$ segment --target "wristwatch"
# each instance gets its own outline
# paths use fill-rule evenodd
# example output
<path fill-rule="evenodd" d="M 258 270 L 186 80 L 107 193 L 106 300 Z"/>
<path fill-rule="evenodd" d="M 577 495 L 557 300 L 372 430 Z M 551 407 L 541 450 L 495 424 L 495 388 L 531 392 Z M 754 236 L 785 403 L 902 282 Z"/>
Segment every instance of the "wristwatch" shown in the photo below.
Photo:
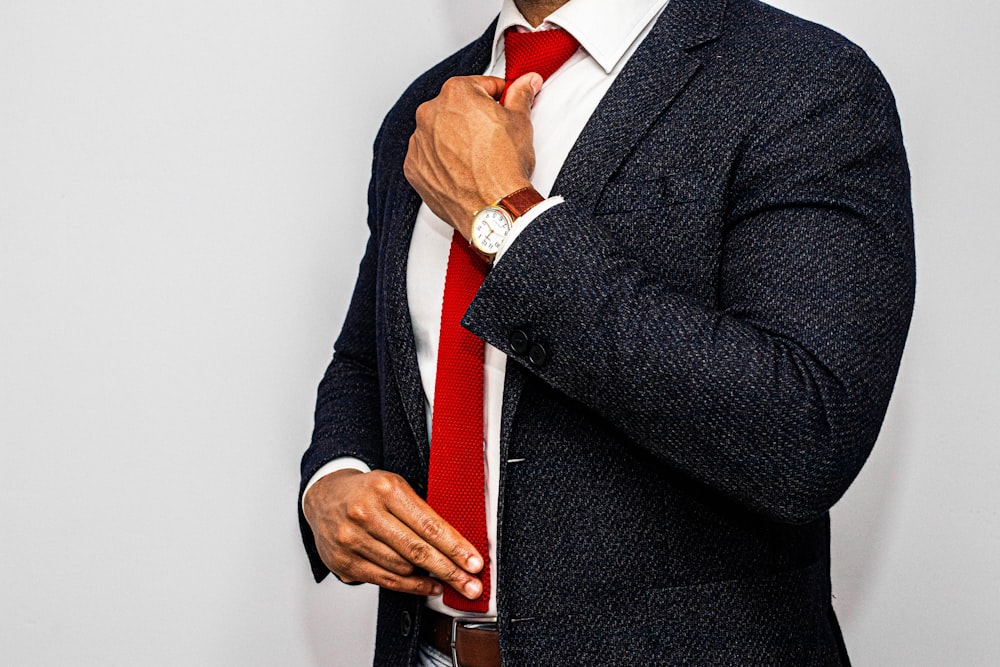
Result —
<path fill-rule="evenodd" d="M 502 198 L 492 205 L 486 207 L 475 213 L 470 236 L 470 244 L 488 261 L 492 261 L 516 221 L 533 207 L 544 200 L 544 197 L 530 186 L 516 191 Z"/>

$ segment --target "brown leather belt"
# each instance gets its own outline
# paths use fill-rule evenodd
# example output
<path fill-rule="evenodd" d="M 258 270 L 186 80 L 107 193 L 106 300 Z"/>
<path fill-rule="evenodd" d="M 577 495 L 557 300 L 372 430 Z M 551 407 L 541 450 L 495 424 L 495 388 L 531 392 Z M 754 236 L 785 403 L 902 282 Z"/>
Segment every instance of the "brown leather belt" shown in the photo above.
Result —
<path fill-rule="evenodd" d="M 439 651 L 457 661 L 458 667 L 501 667 L 498 633 L 495 623 L 478 623 L 474 618 L 455 621 L 450 617 L 429 609 L 424 609 L 422 613 L 421 638 Z M 454 648 L 451 642 L 454 631 Z"/>

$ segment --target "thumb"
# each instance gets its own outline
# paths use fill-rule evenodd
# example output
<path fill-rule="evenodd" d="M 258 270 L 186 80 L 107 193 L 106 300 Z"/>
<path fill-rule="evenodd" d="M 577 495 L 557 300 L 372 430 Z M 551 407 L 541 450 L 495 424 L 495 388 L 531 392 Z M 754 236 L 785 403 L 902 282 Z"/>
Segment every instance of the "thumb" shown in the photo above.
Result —
<path fill-rule="evenodd" d="M 542 87 L 543 79 L 538 73 L 528 73 L 514 80 L 504 95 L 504 108 L 517 112 L 530 113 L 534 99 Z"/>

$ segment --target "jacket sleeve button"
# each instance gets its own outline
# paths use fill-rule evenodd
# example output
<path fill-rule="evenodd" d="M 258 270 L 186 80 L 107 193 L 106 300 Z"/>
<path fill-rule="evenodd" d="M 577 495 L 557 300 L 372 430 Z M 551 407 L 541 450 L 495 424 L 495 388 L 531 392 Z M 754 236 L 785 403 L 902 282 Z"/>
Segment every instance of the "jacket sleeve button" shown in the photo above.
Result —
<path fill-rule="evenodd" d="M 523 354 L 529 350 L 529 338 L 525 331 L 521 329 L 513 329 L 510 334 L 508 342 L 512 351 L 516 354 Z"/>
<path fill-rule="evenodd" d="M 542 367 L 548 360 L 548 353 L 545 347 L 541 343 L 532 344 L 528 353 L 528 359 L 531 364 L 536 367 Z"/>
<path fill-rule="evenodd" d="M 400 630 L 403 637 L 409 637 L 412 627 L 412 617 L 409 611 L 403 611 L 400 620 Z"/>

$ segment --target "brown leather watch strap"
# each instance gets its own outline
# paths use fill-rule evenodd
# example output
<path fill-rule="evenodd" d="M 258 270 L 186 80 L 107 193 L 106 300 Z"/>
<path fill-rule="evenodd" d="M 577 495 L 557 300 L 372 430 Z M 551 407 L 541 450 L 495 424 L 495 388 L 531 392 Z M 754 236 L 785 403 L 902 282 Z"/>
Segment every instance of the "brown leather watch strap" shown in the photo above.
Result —
<path fill-rule="evenodd" d="M 531 208 L 540 203 L 545 199 L 539 192 L 532 187 L 528 186 L 512 193 L 500 199 L 496 204 L 507 210 L 515 219 L 520 217 L 527 213 Z"/>

